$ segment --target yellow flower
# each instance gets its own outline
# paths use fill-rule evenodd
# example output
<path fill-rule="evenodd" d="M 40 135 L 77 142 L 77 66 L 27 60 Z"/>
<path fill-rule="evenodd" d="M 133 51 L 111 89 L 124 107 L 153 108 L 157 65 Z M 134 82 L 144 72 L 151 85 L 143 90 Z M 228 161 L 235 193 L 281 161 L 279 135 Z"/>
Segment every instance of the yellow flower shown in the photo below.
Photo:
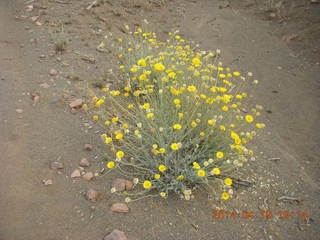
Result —
<path fill-rule="evenodd" d="M 242 99 L 244 97 L 242 95 L 238 94 L 236 96 L 237 99 Z"/>
<path fill-rule="evenodd" d="M 107 163 L 106 166 L 111 169 L 112 168 L 115 166 L 115 162 L 113 161 L 111 161 Z"/>
<path fill-rule="evenodd" d="M 178 116 L 180 119 L 184 117 L 184 114 L 182 113 L 178 113 Z"/>
<path fill-rule="evenodd" d="M 130 109 L 131 109 L 135 106 L 132 104 L 130 104 L 127 106 L 129 110 Z"/>
<path fill-rule="evenodd" d="M 97 47 L 97 48 L 101 48 L 105 47 L 105 43 L 103 42 L 101 42 Z"/>
<path fill-rule="evenodd" d="M 177 178 L 177 180 L 181 181 L 185 178 L 184 177 L 183 175 L 179 175 Z"/>
<path fill-rule="evenodd" d="M 201 65 L 201 60 L 198 58 L 196 57 L 192 59 L 192 64 L 196 67 L 202 66 Z"/>
<path fill-rule="evenodd" d="M 221 78 L 225 78 L 227 76 L 224 74 L 219 74 L 220 79 Z"/>
<path fill-rule="evenodd" d="M 125 155 L 123 151 L 119 151 L 116 153 L 116 157 L 120 159 L 124 157 L 124 155 Z"/>
<path fill-rule="evenodd" d="M 188 70 L 191 71 L 195 70 L 195 67 L 194 66 L 190 66 L 189 65 Z"/>
<path fill-rule="evenodd" d="M 130 92 L 132 90 L 131 87 L 127 86 L 123 88 L 125 89 L 124 90 L 128 92 Z"/>
<path fill-rule="evenodd" d="M 141 107 L 146 110 L 150 109 L 150 104 L 148 103 L 146 103 Z"/>
<path fill-rule="evenodd" d="M 166 69 L 164 65 L 161 63 L 157 63 L 153 66 L 156 72 L 157 71 L 162 71 Z"/>
<path fill-rule="evenodd" d="M 107 137 L 107 135 L 106 134 L 102 134 L 101 137 L 104 141 Z"/>
<path fill-rule="evenodd" d="M 187 90 L 190 92 L 195 92 L 196 91 L 196 87 L 192 85 L 190 86 L 188 86 Z"/>
<path fill-rule="evenodd" d="M 82 110 L 83 108 L 84 110 L 88 109 L 88 105 L 87 104 L 83 104 L 82 106 Z"/>
<path fill-rule="evenodd" d="M 254 119 L 252 115 L 246 115 L 245 118 L 245 120 L 249 123 L 253 122 Z"/>
<path fill-rule="evenodd" d="M 113 124 L 114 123 L 118 122 L 118 118 L 117 117 L 113 117 L 111 120 Z"/>
<path fill-rule="evenodd" d="M 180 130 L 182 128 L 181 124 L 174 124 L 173 127 L 175 130 Z"/>
<path fill-rule="evenodd" d="M 146 180 L 145 182 L 144 180 L 143 187 L 146 189 L 150 189 L 152 186 L 152 182 L 148 180 Z"/>
<path fill-rule="evenodd" d="M 206 101 L 206 103 L 211 104 L 212 104 L 216 101 L 215 100 L 214 98 L 207 98 Z"/>
<path fill-rule="evenodd" d="M 164 172 L 168 169 L 167 168 L 166 166 L 161 164 L 161 166 L 160 164 L 158 168 L 160 172 Z"/>
<path fill-rule="evenodd" d="M 218 90 L 219 92 L 223 93 L 227 91 L 227 88 L 220 87 Z"/>
<path fill-rule="evenodd" d="M 215 124 L 215 120 L 210 119 L 209 121 L 208 119 L 208 125 L 214 125 Z"/>
<path fill-rule="evenodd" d="M 116 90 L 117 91 L 113 91 L 112 90 L 111 95 L 116 96 L 120 95 L 122 93 L 120 91 Z"/>
<path fill-rule="evenodd" d="M 110 125 L 110 121 L 106 121 L 103 123 L 107 126 L 109 126 Z"/>
<path fill-rule="evenodd" d="M 165 148 L 160 148 L 159 151 L 161 154 L 165 153 L 166 152 Z"/>
<path fill-rule="evenodd" d="M 236 76 L 240 76 L 240 73 L 238 72 L 233 72 L 233 75 Z"/>
<path fill-rule="evenodd" d="M 228 193 L 224 192 L 223 192 L 221 196 L 222 199 L 224 200 L 228 200 L 230 196 L 229 195 Z"/>
<path fill-rule="evenodd" d="M 169 80 L 167 79 L 169 78 L 163 77 L 160 79 L 164 82 L 168 82 Z"/>
<path fill-rule="evenodd" d="M 224 111 L 228 111 L 229 110 L 228 106 L 223 106 L 222 109 Z"/>
<path fill-rule="evenodd" d="M 221 172 L 219 168 L 214 168 L 213 167 L 212 172 L 214 175 L 219 175 Z"/>
<path fill-rule="evenodd" d="M 176 34 L 175 39 L 180 40 L 181 38 L 178 34 L 177 36 Z"/>
<path fill-rule="evenodd" d="M 208 163 L 210 162 L 206 161 L 202 164 L 206 167 L 210 164 Z"/>
<path fill-rule="evenodd" d="M 194 120 L 191 124 L 192 127 L 196 127 L 197 125 L 197 124 Z"/>
<path fill-rule="evenodd" d="M 206 174 L 207 173 L 203 170 L 198 170 L 198 176 L 200 177 L 204 177 Z"/>
<path fill-rule="evenodd" d="M 139 66 L 146 67 L 146 60 L 145 59 L 141 59 L 137 61 L 137 63 Z"/>
<path fill-rule="evenodd" d="M 123 65 L 119 66 L 120 69 L 124 69 L 125 67 L 126 66 Z"/>
<path fill-rule="evenodd" d="M 222 152 L 217 152 L 216 155 L 216 157 L 220 159 L 224 157 L 224 153 Z"/>
<path fill-rule="evenodd" d="M 205 136 L 206 135 L 205 132 L 200 132 L 199 135 L 201 136 Z"/>
<path fill-rule="evenodd" d="M 179 99 L 174 99 L 173 103 L 174 101 L 174 104 L 180 104 L 181 102 L 181 100 Z"/>
<path fill-rule="evenodd" d="M 147 75 L 145 74 L 141 74 L 139 77 L 140 82 L 141 81 L 145 81 L 147 79 Z"/>
<path fill-rule="evenodd" d="M 176 73 L 174 72 L 170 72 L 168 75 L 169 78 L 175 79 L 176 77 Z"/>
<path fill-rule="evenodd" d="M 134 73 L 138 71 L 138 67 L 136 66 L 134 66 L 129 70 Z"/>
<path fill-rule="evenodd" d="M 111 142 L 112 142 L 113 139 L 111 137 L 107 137 L 105 140 L 105 143 L 108 144 Z"/>
<path fill-rule="evenodd" d="M 241 139 L 239 137 L 235 139 L 234 140 L 236 144 L 240 144 L 241 143 Z"/>
<path fill-rule="evenodd" d="M 149 113 L 146 115 L 148 119 L 153 119 L 154 117 L 154 113 Z"/>
<path fill-rule="evenodd" d="M 156 155 L 160 153 L 159 150 L 153 149 L 152 151 L 154 155 Z"/>
<path fill-rule="evenodd" d="M 116 136 L 117 141 L 118 140 L 122 140 L 123 138 L 123 134 L 121 133 L 117 133 Z"/>
<path fill-rule="evenodd" d="M 172 143 L 171 145 L 171 149 L 175 151 L 178 150 L 179 150 L 179 144 L 175 143 Z"/>
<path fill-rule="evenodd" d="M 95 103 L 95 107 L 97 107 L 97 108 L 101 106 L 101 104 L 105 103 L 104 102 L 104 99 L 100 99 Z"/>
<path fill-rule="evenodd" d="M 258 129 L 263 128 L 265 127 L 265 124 L 261 123 L 256 123 L 256 128 L 260 128 Z"/>
<path fill-rule="evenodd" d="M 224 181 L 225 185 L 230 186 L 232 185 L 232 179 L 230 178 L 226 178 Z"/>
<path fill-rule="evenodd" d="M 160 192 L 160 196 L 163 198 L 166 198 L 166 193 L 164 192 Z"/>
<path fill-rule="evenodd" d="M 199 164 L 197 162 L 193 162 L 193 168 L 196 169 L 200 169 L 201 168 Z"/>
<path fill-rule="evenodd" d="M 95 115 L 91 118 L 95 121 L 98 121 L 99 120 L 99 116 Z"/>
<path fill-rule="evenodd" d="M 231 135 L 230 135 L 232 139 L 236 139 L 240 137 L 239 136 L 237 133 L 233 132 L 231 132 Z"/>
<path fill-rule="evenodd" d="M 155 174 L 154 177 L 156 179 L 160 179 L 161 175 L 159 174 Z"/>

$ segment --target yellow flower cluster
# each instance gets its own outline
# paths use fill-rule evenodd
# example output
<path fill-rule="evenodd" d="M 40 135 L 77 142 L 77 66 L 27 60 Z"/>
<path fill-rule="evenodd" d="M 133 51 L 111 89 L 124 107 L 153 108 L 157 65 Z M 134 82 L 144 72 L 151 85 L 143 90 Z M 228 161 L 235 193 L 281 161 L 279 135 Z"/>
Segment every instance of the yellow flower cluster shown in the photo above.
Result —
<path fill-rule="evenodd" d="M 251 85 L 257 83 L 252 74 L 243 74 L 237 71 L 233 71 L 218 60 L 220 51 L 213 52 L 197 51 L 195 47 L 183 39 L 177 32 L 169 33 L 169 39 L 165 42 L 160 42 L 154 32 L 143 32 L 142 28 L 138 28 L 129 35 L 127 40 L 116 39 L 118 55 L 121 64 L 119 68 L 119 77 L 126 83 L 121 89 L 102 88 L 103 97 L 92 97 L 92 107 L 95 113 L 92 119 L 97 122 L 102 121 L 106 131 L 101 136 L 104 142 L 115 154 L 115 159 L 110 159 L 106 165 L 109 169 L 118 168 L 123 172 L 129 171 L 138 177 L 143 179 L 142 185 L 146 192 L 154 188 L 165 199 L 170 191 L 180 192 L 187 199 L 191 199 L 192 195 L 191 187 L 200 185 L 211 180 L 221 180 L 226 188 L 232 186 L 232 178 L 221 178 L 228 172 L 234 168 L 238 168 L 253 157 L 253 151 L 249 149 L 249 144 L 257 134 L 258 130 L 264 128 L 265 124 L 259 121 L 261 114 L 262 106 L 253 104 L 251 100 Z M 229 193 L 223 191 L 221 198 L 226 200 L 230 197 Z"/>

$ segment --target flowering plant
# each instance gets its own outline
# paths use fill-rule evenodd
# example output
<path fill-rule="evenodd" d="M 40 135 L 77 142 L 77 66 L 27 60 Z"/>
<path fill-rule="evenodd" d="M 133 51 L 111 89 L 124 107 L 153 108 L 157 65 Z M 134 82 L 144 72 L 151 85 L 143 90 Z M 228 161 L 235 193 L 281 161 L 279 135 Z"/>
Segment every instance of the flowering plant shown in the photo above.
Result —
<path fill-rule="evenodd" d="M 135 184 L 141 184 L 144 190 L 136 194 L 156 194 L 166 198 L 171 191 L 182 195 L 186 199 L 191 199 L 193 190 L 199 187 L 208 187 L 213 182 L 222 182 L 226 188 L 232 185 L 232 178 L 227 176 L 236 168 L 242 167 L 253 155 L 253 151 L 249 149 L 248 144 L 256 134 L 256 130 L 265 127 L 263 123 L 259 122 L 262 106 L 253 104 L 249 92 L 258 81 L 253 79 L 252 73 L 244 75 L 225 66 L 219 60 L 220 50 L 213 52 L 200 51 L 195 44 L 187 42 L 176 32 L 170 33 L 167 42 L 159 41 L 155 33 L 151 32 L 144 32 L 141 28 L 137 28 L 134 32 L 130 32 L 127 39 L 118 38 L 111 41 L 112 51 L 116 51 L 119 62 L 119 75 L 124 86 L 117 88 L 110 86 L 102 89 L 104 95 L 99 97 L 93 96 L 92 103 L 95 113 L 93 120 L 103 123 L 105 131 L 101 136 L 104 142 L 114 154 L 105 165 L 110 169 L 116 169 L 127 176 L 133 177 Z M 225 190 L 220 197 L 227 200 L 230 194 Z"/>

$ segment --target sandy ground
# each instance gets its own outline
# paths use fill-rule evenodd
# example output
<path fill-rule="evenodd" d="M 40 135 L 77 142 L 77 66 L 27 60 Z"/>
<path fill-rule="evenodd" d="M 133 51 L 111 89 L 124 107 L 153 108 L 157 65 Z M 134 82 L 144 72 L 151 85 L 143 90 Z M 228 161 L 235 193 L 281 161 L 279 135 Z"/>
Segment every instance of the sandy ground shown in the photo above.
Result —
<path fill-rule="evenodd" d="M 88 1 L 44 1 L 0 0 L 0 160 L 2 168 L 0 176 L 0 240 L 63 239 L 101 239 L 115 228 L 124 231 L 129 240 L 146 239 L 158 240 L 171 239 L 191 240 L 212 239 L 319 239 L 319 182 L 319 109 L 319 37 L 318 32 L 320 4 L 311 4 L 307 1 L 292 1 L 295 5 L 283 5 L 268 9 L 263 4 L 255 5 L 250 1 L 193 1 L 180 0 L 166 1 L 107 1 L 87 12 Z M 256 99 L 266 107 L 265 120 L 268 126 L 257 142 L 257 159 L 237 174 L 243 179 L 255 182 L 254 186 L 248 189 L 237 189 L 235 198 L 225 202 L 212 201 L 200 192 L 194 201 L 184 201 L 172 196 L 166 201 L 150 199 L 132 203 L 128 214 L 117 214 L 110 211 L 110 204 L 124 200 L 109 193 L 111 182 L 118 174 L 100 176 L 91 181 L 73 180 L 69 178 L 82 157 L 87 157 L 91 164 L 88 171 L 99 172 L 103 164 L 104 147 L 99 141 L 98 128 L 82 113 L 71 114 L 68 104 L 73 98 L 86 98 L 87 88 L 113 81 L 112 77 L 105 74 L 106 70 L 114 66 L 113 57 L 95 50 L 106 32 L 111 31 L 120 36 L 122 23 L 140 24 L 144 18 L 148 19 L 161 35 L 177 26 L 185 38 L 199 42 L 204 49 L 222 49 L 222 62 L 241 71 L 252 71 L 261 83 L 257 90 Z M 252 218 L 222 219 L 212 218 L 216 209 L 259 212 L 266 209 L 274 213 L 271 219 Z M 86 200 L 83 195 L 90 187 L 102 193 L 96 204 Z M 67 42 L 64 54 L 55 54 L 54 46 L 61 38 Z M 49 168 L 50 162 L 58 160 L 66 166 L 59 172 Z M 81 60 L 85 54 L 97 59 L 94 64 Z M 90 152 L 83 150 L 84 143 L 91 143 L 95 148 Z M 297 198 L 297 201 L 278 201 L 281 196 Z M 48 74 L 51 68 L 57 69 L 59 73 L 55 77 Z M 298 38 L 286 40 L 282 37 L 298 33 Z M 297 212 L 307 211 L 309 217 L 304 219 Z M 41 181 L 50 179 L 54 182 L 46 187 Z M 40 95 L 39 100 L 35 105 L 31 95 Z M 291 217 L 283 218 L 283 211 L 290 211 Z M 34 9 L 30 12 L 25 11 L 27 5 L 33 5 Z M 275 18 L 269 19 L 270 12 L 278 13 Z M 33 23 L 31 16 L 41 16 Z"/>

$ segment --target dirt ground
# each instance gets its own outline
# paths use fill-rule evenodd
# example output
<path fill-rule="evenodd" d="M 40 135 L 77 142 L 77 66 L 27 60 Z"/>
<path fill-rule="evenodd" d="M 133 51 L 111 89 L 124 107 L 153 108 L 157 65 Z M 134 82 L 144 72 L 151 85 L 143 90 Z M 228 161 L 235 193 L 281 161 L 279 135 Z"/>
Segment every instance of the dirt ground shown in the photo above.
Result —
<path fill-rule="evenodd" d="M 261 239 L 320 239 L 319 206 L 320 189 L 319 160 L 320 81 L 320 3 L 309 1 L 215 0 L 133 0 L 101 1 L 90 10 L 86 9 L 92 1 L 76 0 L 0 0 L 0 162 L 2 167 L 0 177 L 0 240 L 29 240 L 34 239 L 67 240 L 101 239 L 115 228 L 123 231 L 129 240 L 148 239 L 154 240 Z M 69 175 L 79 166 L 79 160 L 85 156 L 92 163 L 88 170 L 99 173 L 102 167 L 104 150 L 99 138 L 99 127 L 93 124 L 84 113 L 71 113 L 68 103 L 75 98 L 87 98 L 88 90 L 115 80 L 107 71 L 114 66 L 114 58 L 106 53 L 96 51 L 96 47 L 110 30 L 116 35 L 121 35 L 124 22 L 132 26 L 140 25 L 147 18 L 160 35 L 178 27 L 185 39 L 197 41 L 204 49 L 221 49 L 223 63 L 242 72 L 251 71 L 260 81 L 256 94 L 256 100 L 266 107 L 265 118 L 268 127 L 261 135 L 256 145 L 257 158 L 236 174 L 240 178 L 255 183 L 253 187 L 236 189 L 235 197 L 227 201 L 216 201 L 200 192 L 193 201 L 186 201 L 173 196 L 166 201 L 158 199 L 146 199 L 129 204 L 130 211 L 127 215 L 110 212 L 110 204 L 125 200 L 110 193 L 111 182 L 118 174 L 96 176 L 91 182 L 82 179 L 72 180 Z M 272 215 L 269 219 L 259 217 L 215 218 L 215 210 L 221 210 L 242 214 L 245 210 L 256 214 L 268 210 Z M 92 187 L 102 194 L 96 203 L 84 199 L 84 193 Z M 49 169 L 50 162 L 57 160 L 65 164 L 61 171 Z M 60 42 L 66 42 L 63 54 L 56 53 L 55 48 Z M 93 144 L 93 151 L 84 151 L 83 146 L 87 143 Z M 58 75 L 49 75 L 50 69 L 57 69 Z M 44 185 L 42 180 L 52 180 L 53 185 Z M 38 101 L 34 101 L 34 96 L 40 96 Z M 308 213 L 306 219 L 301 213 Z"/>

